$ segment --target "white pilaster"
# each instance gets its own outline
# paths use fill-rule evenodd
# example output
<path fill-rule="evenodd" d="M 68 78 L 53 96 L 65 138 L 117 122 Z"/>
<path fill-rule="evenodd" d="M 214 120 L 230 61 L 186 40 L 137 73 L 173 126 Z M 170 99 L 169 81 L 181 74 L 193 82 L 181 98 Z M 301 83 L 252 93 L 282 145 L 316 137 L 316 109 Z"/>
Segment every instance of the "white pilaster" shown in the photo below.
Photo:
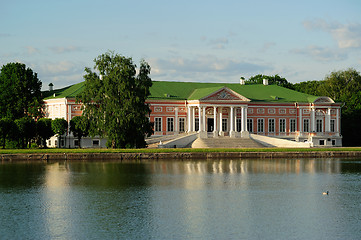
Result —
<path fill-rule="evenodd" d="M 202 111 L 200 110 L 202 110 L 200 106 L 198 106 L 198 113 L 199 127 L 198 132 L 201 132 L 203 128 L 202 118 L 201 114 L 202 116 Z"/>
<path fill-rule="evenodd" d="M 222 107 L 218 108 L 220 109 L 219 114 L 219 120 L 220 118 L 219 125 L 219 132 L 222 137 L 223 134 L 223 128 L 222 130 L 223 119 L 221 118 L 223 118 L 222 114 L 223 108 Z"/>
<path fill-rule="evenodd" d="M 303 124 L 302 113 L 303 109 L 301 108 L 299 108 L 299 131 L 300 135 L 302 135 L 303 129 Z"/>
<path fill-rule="evenodd" d="M 217 108 L 218 107 L 214 106 L 214 122 L 213 131 L 214 137 L 218 136 L 217 131 Z"/>
<path fill-rule="evenodd" d="M 311 132 L 315 132 L 316 130 L 315 126 L 316 122 L 315 115 L 315 109 L 316 108 L 312 107 L 311 112 Z"/>
<path fill-rule="evenodd" d="M 340 117 L 339 113 L 340 114 L 339 112 L 342 110 L 337 108 L 336 111 L 336 131 L 337 135 L 340 135 L 340 127 L 339 129 L 340 125 L 340 120 L 339 115 Z"/>
<path fill-rule="evenodd" d="M 193 107 L 192 110 L 192 124 L 191 131 L 194 132 L 195 130 L 195 107 Z"/>
<path fill-rule="evenodd" d="M 325 132 L 330 132 L 330 128 L 331 112 L 331 108 L 328 108 L 327 111 L 327 113 L 325 117 L 325 129 L 326 127 L 325 131 L 326 130 Z"/>
<path fill-rule="evenodd" d="M 230 137 L 235 137 L 234 126 L 234 108 L 232 105 L 230 108 Z"/>
<path fill-rule="evenodd" d="M 189 105 L 187 108 L 187 121 L 188 125 L 187 123 L 188 126 L 187 131 L 188 133 L 191 132 L 191 109 Z"/>
<path fill-rule="evenodd" d="M 176 107 L 174 108 L 175 114 L 175 121 L 174 119 L 175 123 L 174 122 L 175 126 L 174 133 L 177 134 L 179 133 L 178 120 L 178 107 Z"/>
<path fill-rule="evenodd" d="M 203 110 L 203 116 L 202 114 L 203 118 L 203 129 L 202 129 L 205 133 L 206 131 L 206 108 L 204 105 Z"/>

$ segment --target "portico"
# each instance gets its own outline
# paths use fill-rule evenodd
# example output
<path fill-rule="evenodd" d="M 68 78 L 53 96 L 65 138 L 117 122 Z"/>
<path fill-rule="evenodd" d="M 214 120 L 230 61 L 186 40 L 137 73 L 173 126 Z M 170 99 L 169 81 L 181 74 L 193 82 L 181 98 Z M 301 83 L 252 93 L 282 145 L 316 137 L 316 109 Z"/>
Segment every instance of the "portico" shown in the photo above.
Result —
<path fill-rule="evenodd" d="M 188 132 L 198 132 L 201 138 L 216 137 L 220 136 L 241 137 L 247 137 L 249 136 L 247 128 L 247 104 L 237 104 L 231 105 L 221 104 L 203 103 L 199 102 L 199 103 L 190 104 L 188 107 L 188 114 L 187 118 L 188 122 Z"/>

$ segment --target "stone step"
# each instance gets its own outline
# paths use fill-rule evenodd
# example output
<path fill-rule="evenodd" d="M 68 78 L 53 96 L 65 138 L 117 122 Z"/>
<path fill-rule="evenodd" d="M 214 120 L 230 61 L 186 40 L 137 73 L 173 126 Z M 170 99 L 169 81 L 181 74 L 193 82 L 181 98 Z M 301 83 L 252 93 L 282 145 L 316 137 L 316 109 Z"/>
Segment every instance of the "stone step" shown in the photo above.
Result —
<path fill-rule="evenodd" d="M 217 138 L 199 138 L 194 141 L 192 145 L 192 148 L 263 148 L 266 147 L 257 142 L 251 139 L 247 138 L 248 139 L 242 138 L 241 138 L 219 137 Z"/>

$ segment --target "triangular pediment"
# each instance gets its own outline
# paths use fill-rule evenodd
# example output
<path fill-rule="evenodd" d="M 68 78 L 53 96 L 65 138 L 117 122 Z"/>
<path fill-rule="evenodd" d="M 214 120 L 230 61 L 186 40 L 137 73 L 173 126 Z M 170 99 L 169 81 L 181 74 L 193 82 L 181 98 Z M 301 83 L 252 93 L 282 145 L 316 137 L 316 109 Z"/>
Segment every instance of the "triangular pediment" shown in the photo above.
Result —
<path fill-rule="evenodd" d="M 201 100 L 226 100 L 245 101 L 249 102 L 251 100 L 245 97 L 226 87 L 224 87 L 220 89 L 200 99 Z"/>
<path fill-rule="evenodd" d="M 324 97 L 320 97 L 315 100 L 314 103 L 334 103 L 334 102 L 331 98 L 323 96 Z"/>

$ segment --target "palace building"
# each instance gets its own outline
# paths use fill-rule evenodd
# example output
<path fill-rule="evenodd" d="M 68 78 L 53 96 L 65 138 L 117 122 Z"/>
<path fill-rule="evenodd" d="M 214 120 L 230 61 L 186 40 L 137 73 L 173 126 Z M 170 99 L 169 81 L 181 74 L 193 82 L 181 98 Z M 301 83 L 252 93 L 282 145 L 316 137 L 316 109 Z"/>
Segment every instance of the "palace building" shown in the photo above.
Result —
<path fill-rule="evenodd" d="M 150 90 L 151 94 L 146 101 L 151 107 L 150 121 L 154 123 L 154 136 L 175 135 L 183 133 L 191 134 L 196 133 L 198 138 L 216 138 L 220 137 L 233 138 L 248 138 L 252 136 L 266 136 L 270 141 L 280 139 L 303 143 L 308 143 L 310 147 L 325 146 L 342 146 L 341 126 L 340 122 L 341 116 L 341 103 L 335 103 L 331 98 L 308 95 L 275 85 L 269 85 L 266 79 L 263 84 L 256 84 L 246 85 L 242 79 L 239 84 L 235 83 L 205 83 L 187 82 L 153 81 L 153 85 Z M 79 83 L 66 88 L 46 92 L 49 97 L 44 98 L 45 106 L 45 116 L 51 118 L 64 118 L 69 122 L 72 117 L 82 115 L 81 104 L 77 103 L 75 98 L 78 93 L 82 91 L 83 83 Z M 96 147 L 105 147 L 104 139 L 94 138 L 86 138 L 81 146 Z M 77 144 L 70 134 L 68 143 L 50 143 L 48 146 L 73 147 Z"/>

